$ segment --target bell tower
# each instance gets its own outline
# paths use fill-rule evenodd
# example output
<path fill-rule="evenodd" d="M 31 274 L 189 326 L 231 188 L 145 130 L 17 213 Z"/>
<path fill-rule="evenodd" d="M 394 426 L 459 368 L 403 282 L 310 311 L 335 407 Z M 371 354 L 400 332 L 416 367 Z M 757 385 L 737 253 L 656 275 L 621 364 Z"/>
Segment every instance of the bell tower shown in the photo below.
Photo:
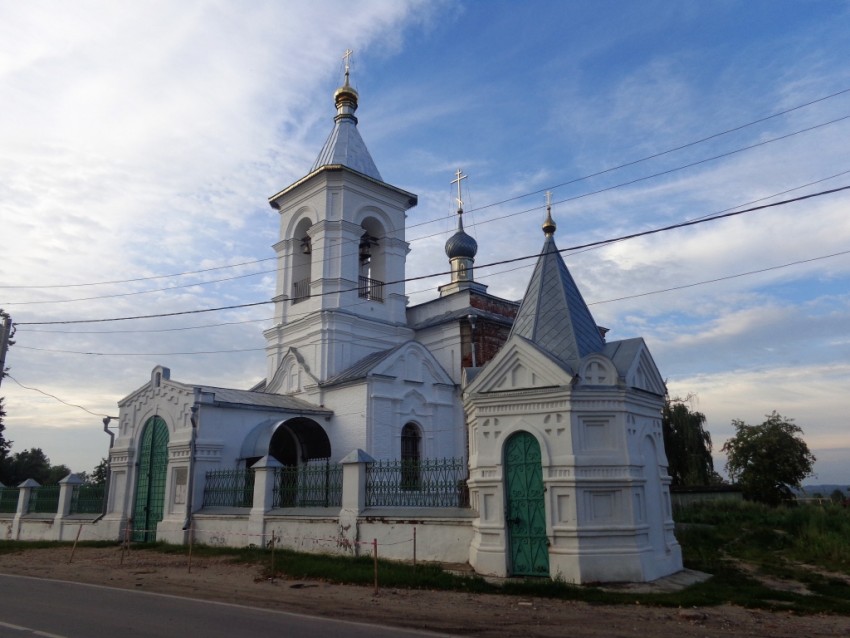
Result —
<path fill-rule="evenodd" d="M 344 84 L 333 94 L 336 108 L 334 126 L 308 175 L 269 198 L 270 205 L 280 212 L 280 237 L 274 248 L 277 254 L 277 280 L 275 302 L 275 325 L 266 331 L 269 392 L 293 391 L 273 382 L 283 360 L 293 348 L 311 378 L 322 383 L 371 353 L 386 350 L 413 337 L 406 323 L 405 262 L 409 247 L 405 239 L 406 211 L 417 204 L 417 196 L 384 182 L 357 128 L 358 93 L 350 84 L 350 51 L 346 51 Z"/>

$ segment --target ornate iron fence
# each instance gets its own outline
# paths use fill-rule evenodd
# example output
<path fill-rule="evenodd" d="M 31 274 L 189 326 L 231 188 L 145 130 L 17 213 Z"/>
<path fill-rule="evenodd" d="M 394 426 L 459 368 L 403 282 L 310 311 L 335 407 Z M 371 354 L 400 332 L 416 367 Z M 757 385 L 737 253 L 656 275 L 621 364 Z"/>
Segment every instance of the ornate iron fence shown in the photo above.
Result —
<path fill-rule="evenodd" d="M 205 476 L 203 507 L 242 507 L 249 508 L 253 506 L 254 481 L 255 476 L 253 468 L 242 468 L 233 470 L 222 470 L 208 471 Z"/>
<path fill-rule="evenodd" d="M 2 487 L 0 490 L 0 513 L 16 513 L 20 490 L 16 487 Z"/>
<path fill-rule="evenodd" d="M 329 459 L 314 459 L 296 466 L 287 466 L 276 469 L 273 492 L 273 508 L 310 507 L 340 507 L 342 499 L 342 465 L 330 463 Z"/>
<path fill-rule="evenodd" d="M 78 485 L 74 487 L 72 494 L 70 510 L 70 514 L 98 514 L 104 512 L 105 485 Z"/>
<path fill-rule="evenodd" d="M 60 486 L 56 485 L 50 485 L 48 486 L 40 486 L 32 488 L 28 510 L 31 513 L 57 513 L 58 507 Z"/>
<path fill-rule="evenodd" d="M 366 506 L 442 507 L 469 507 L 469 495 L 466 482 L 467 474 L 466 462 L 459 457 L 449 459 L 426 459 L 418 461 L 406 461 L 394 460 L 376 461 L 366 466 Z"/>

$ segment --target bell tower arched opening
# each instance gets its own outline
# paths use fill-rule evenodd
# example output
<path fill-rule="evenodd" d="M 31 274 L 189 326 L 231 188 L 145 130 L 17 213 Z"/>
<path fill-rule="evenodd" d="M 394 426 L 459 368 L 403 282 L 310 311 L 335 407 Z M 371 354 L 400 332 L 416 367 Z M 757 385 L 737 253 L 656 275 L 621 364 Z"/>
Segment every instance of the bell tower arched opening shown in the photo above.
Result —
<path fill-rule="evenodd" d="M 312 239 L 308 233 L 313 223 L 309 218 L 304 218 L 297 223 L 293 236 L 294 244 L 291 260 L 291 271 L 292 275 L 291 294 L 292 304 L 297 303 L 310 297 L 312 246 Z"/>
<path fill-rule="evenodd" d="M 358 250 L 359 266 L 359 276 L 358 289 L 359 297 L 375 301 L 383 301 L 384 297 L 383 287 L 386 280 L 386 233 L 382 224 L 373 217 L 367 217 L 361 224 L 363 232 L 360 238 Z"/>

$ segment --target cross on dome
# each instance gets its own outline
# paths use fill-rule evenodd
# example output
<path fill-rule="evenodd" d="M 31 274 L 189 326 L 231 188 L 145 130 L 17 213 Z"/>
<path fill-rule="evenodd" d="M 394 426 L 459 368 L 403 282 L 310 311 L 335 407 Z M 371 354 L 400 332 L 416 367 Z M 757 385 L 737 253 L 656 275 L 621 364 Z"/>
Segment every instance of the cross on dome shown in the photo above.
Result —
<path fill-rule="evenodd" d="M 456 179 L 452 180 L 450 184 L 457 184 L 457 195 L 456 200 L 459 213 L 461 213 L 463 206 L 461 186 L 461 181 L 469 176 L 463 174 L 462 169 L 458 168 L 456 172 Z"/>

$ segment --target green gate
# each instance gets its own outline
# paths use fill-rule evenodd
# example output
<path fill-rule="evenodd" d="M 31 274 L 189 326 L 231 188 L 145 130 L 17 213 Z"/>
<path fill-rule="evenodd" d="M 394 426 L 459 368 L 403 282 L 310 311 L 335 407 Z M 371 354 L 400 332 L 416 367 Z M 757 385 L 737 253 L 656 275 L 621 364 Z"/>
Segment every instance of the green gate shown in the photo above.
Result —
<path fill-rule="evenodd" d="M 517 432 L 505 442 L 504 459 L 507 528 L 510 553 L 510 571 L 512 575 L 549 576 L 549 562 L 540 446 L 535 437 L 527 432 Z"/>
<path fill-rule="evenodd" d="M 133 514 L 133 541 L 151 542 L 156 540 L 156 525 L 163 517 L 167 465 L 168 461 L 168 429 L 164 420 L 157 416 L 148 420 L 144 427 L 140 441 L 137 486 Z"/>

